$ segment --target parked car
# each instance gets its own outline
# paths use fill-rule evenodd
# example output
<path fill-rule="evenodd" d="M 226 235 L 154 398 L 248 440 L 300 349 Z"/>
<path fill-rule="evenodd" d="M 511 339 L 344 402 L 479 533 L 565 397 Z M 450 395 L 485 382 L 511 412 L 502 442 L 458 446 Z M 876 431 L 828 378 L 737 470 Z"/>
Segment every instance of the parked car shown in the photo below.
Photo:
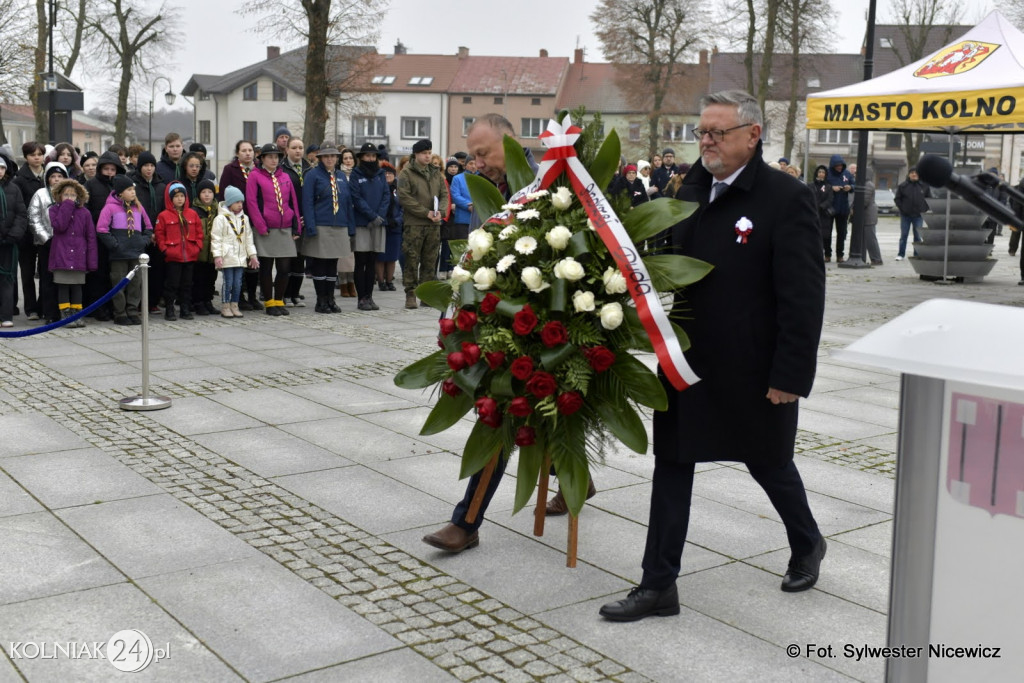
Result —
<path fill-rule="evenodd" d="M 876 190 L 875 197 L 875 201 L 879 215 L 897 215 L 898 211 L 894 202 L 894 194 L 892 190 L 884 189 Z"/>

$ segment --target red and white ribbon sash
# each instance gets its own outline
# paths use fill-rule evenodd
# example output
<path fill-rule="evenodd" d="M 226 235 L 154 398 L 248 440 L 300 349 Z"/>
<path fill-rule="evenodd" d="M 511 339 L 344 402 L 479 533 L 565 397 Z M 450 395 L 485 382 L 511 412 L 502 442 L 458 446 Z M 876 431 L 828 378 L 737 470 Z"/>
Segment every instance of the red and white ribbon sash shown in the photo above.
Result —
<path fill-rule="evenodd" d="M 521 203 L 527 194 L 549 187 L 562 172 L 566 172 L 589 218 L 623 274 L 642 323 L 649 336 L 663 372 L 675 388 L 681 391 L 701 380 L 689 366 L 639 253 L 621 222 L 576 154 L 574 146 L 582 131 L 567 120 L 564 126 L 550 119 L 546 130 L 539 137 L 547 149 L 542 159 L 535 180 L 512 197 L 509 203 Z"/>

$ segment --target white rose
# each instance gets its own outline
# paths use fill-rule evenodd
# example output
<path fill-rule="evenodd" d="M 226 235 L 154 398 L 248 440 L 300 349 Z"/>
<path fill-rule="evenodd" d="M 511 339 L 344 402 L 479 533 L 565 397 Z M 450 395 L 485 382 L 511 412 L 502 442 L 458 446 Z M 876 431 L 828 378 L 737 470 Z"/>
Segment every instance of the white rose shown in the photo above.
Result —
<path fill-rule="evenodd" d="M 583 265 L 570 257 L 568 257 L 558 262 L 554 268 L 554 273 L 556 277 L 570 281 L 577 281 L 584 277 L 585 273 Z"/>
<path fill-rule="evenodd" d="M 518 232 L 518 226 L 513 224 L 507 226 L 501 230 L 498 236 L 499 240 L 503 241 L 514 235 Z"/>
<path fill-rule="evenodd" d="M 474 278 L 469 271 L 457 265 L 453 269 L 450 280 L 456 285 L 458 285 L 469 281 Z"/>
<path fill-rule="evenodd" d="M 537 249 L 537 242 L 535 238 L 531 236 L 525 236 L 520 238 L 515 242 L 514 249 L 518 252 L 524 255 L 532 254 Z"/>
<path fill-rule="evenodd" d="M 496 269 L 498 273 L 503 273 L 507 271 L 516 261 L 515 255 L 510 254 L 503 257 L 498 261 Z"/>
<path fill-rule="evenodd" d="M 489 289 L 495 282 L 497 275 L 496 270 L 493 268 L 480 267 L 474 272 L 473 277 L 475 288 L 481 291 Z"/>
<path fill-rule="evenodd" d="M 601 323 L 604 328 L 609 330 L 613 330 L 620 326 L 623 320 L 623 310 L 621 305 L 617 302 L 612 302 L 602 306 L 599 313 Z"/>
<path fill-rule="evenodd" d="M 573 295 L 573 301 L 575 312 L 590 312 L 595 310 L 595 299 L 594 294 L 588 291 L 576 291 Z"/>
<path fill-rule="evenodd" d="M 519 211 L 516 216 L 517 220 L 525 220 L 532 219 L 540 217 L 540 212 L 534 209 L 524 209 L 526 210 Z"/>
<path fill-rule="evenodd" d="M 551 286 L 544 281 L 542 274 L 539 268 L 531 266 L 523 269 L 521 276 L 522 281 L 531 292 L 538 293 Z"/>
<path fill-rule="evenodd" d="M 482 228 L 479 228 L 468 234 L 468 247 L 472 250 L 474 260 L 479 259 L 489 251 L 493 244 L 493 236 L 487 231 Z"/>
<path fill-rule="evenodd" d="M 567 209 L 571 206 L 573 197 L 570 189 L 562 185 L 551 197 L 551 202 L 554 208 L 558 210 L 563 210 Z"/>
<path fill-rule="evenodd" d="M 628 289 L 627 283 L 625 278 L 617 268 L 613 267 L 608 267 L 602 276 L 603 281 L 605 288 L 605 292 L 609 294 L 618 294 L 625 293 Z"/>
<path fill-rule="evenodd" d="M 550 246 L 556 250 L 561 250 L 565 249 L 569 241 L 572 236 L 572 232 L 566 227 L 561 225 L 557 225 L 546 233 L 545 239 Z"/>

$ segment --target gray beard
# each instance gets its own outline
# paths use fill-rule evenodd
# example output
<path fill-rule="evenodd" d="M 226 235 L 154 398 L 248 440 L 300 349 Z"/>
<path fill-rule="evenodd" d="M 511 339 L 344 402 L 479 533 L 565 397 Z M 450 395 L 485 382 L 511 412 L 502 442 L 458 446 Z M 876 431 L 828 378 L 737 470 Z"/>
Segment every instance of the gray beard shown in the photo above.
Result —
<path fill-rule="evenodd" d="M 708 171 L 713 174 L 718 173 L 724 171 L 724 165 L 720 159 L 715 160 L 708 162 L 702 155 L 701 162 L 704 168 Z"/>

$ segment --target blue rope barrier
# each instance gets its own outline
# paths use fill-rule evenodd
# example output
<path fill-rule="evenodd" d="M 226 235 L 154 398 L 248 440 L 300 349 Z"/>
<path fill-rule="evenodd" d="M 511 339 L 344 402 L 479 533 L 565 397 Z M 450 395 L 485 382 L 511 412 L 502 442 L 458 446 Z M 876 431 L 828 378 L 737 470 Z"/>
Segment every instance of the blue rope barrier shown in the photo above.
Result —
<path fill-rule="evenodd" d="M 73 315 L 51 323 L 31 329 L 8 332 L 0 331 L 0 339 L 25 337 L 43 333 L 62 327 L 90 314 L 108 301 L 131 281 L 138 269 L 137 265 L 113 288 L 102 297 L 77 313 Z"/>

